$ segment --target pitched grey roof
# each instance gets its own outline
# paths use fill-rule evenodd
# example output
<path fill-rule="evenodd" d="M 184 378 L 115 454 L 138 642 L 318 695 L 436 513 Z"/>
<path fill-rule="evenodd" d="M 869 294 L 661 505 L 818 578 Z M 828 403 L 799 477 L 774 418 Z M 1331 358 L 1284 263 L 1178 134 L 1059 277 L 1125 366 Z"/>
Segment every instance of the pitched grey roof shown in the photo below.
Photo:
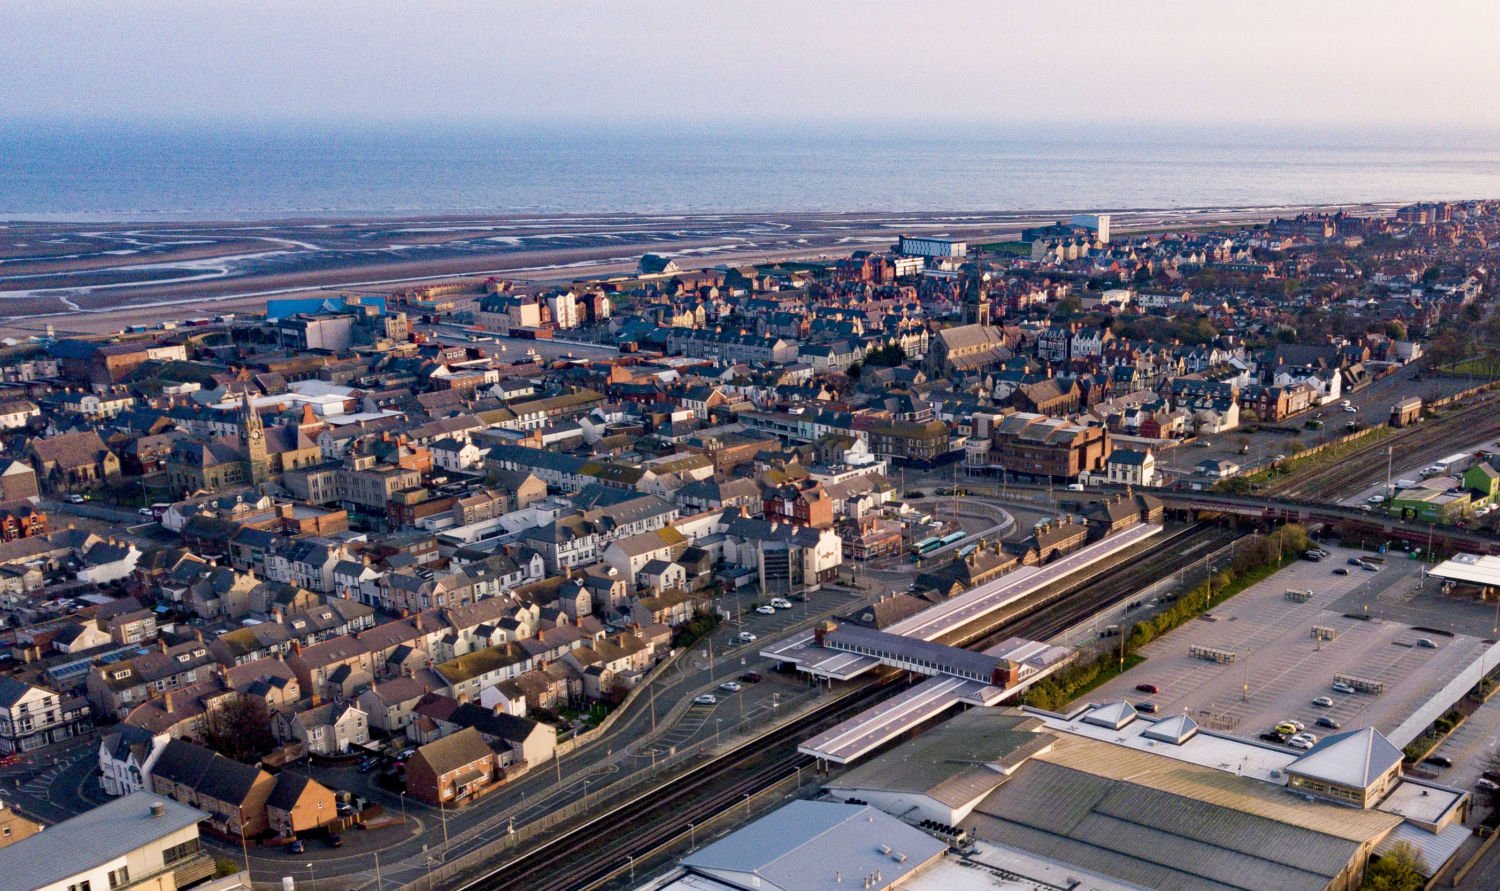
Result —
<path fill-rule="evenodd" d="M 90 868 L 102 865 L 206 819 L 208 815 L 192 807 L 145 791 L 134 793 L 92 809 L 48 828 L 42 832 L 0 849 L 0 891 L 24 891 L 53 886 Z M 160 804 L 165 813 L 159 817 L 151 815 L 151 807 Z"/>
<path fill-rule="evenodd" d="M 1349 787 L 1367 787 L 1404 757 L 1401 751 L 1374 728 L 1364 728 L 1328 736 L 1287 767 L 1288 772 L 1319 779 Z"/>

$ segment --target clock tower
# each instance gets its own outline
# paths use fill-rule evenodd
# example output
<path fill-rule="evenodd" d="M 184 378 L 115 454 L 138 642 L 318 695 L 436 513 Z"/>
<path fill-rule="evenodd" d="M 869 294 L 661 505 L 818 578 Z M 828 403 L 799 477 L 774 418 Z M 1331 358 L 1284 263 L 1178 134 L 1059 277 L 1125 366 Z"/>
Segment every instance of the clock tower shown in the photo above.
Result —
<path fill-rule="evenodd" d="M 248 386 L 242 390 L 243 399 L 240 438 L 240 444 L 245 457 L 247 483 L 257 486 L 266 481 L 270 475 L 270 464 L 262 421 L 252 402 Z"/>

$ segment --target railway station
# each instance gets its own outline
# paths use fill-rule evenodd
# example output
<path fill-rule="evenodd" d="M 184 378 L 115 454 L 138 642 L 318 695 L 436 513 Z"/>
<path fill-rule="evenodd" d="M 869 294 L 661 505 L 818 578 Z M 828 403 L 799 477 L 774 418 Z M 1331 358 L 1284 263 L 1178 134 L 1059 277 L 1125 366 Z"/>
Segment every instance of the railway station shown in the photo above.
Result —
<path fill-rule="evenodd" d="M 851 680 L 883 665 L 929 676 L 903 693 L 806 741 L 798 751 L 835 763 L 848 763 L 957 705 L 992 706 L 1067 664 L 1074 651 L 1016 637 L 979 652 L 942 644 L 937 641 L 1005 607 L 1029 597 L 1159 533 L 1162 526 L 1146 523 L 1130 527 L 1043 566 L 1027 566 L 917 613 L 881 631 L 847 623 L 822 627 L 763 649 L 761 654 L 828 683 Z"/>

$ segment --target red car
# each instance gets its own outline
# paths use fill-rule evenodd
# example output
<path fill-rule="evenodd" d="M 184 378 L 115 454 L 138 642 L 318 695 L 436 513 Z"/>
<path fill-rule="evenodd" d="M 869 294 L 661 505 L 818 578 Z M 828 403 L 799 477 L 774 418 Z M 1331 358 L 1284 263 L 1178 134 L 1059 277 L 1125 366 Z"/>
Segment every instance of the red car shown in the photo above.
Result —
<path fill-rule="evenodd" d="M 1137 684 L 1135 689 L 1140 692 L 1155 694 L 1160 693 L 1160 689 L 1157 685 L 1148 683 Z"/>
<path fill-rule="evenodd" d="M 14 754 L 7 754 L 0 757 L 0 767 L 12 766 L 21 763 L 21 756 Z"/>

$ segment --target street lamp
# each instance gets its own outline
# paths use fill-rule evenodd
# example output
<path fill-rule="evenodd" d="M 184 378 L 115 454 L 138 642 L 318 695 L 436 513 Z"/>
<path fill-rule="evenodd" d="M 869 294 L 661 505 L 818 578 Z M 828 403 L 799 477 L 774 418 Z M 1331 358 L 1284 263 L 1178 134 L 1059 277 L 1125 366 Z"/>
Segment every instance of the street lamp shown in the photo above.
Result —
<path fill-rule="evenodd" d="M 402 822 L 404 827 L 407 820 L 405 801 L 406 791 L 402 789 L 399 793 L 400 804 L 402 813 Z"/>
<path fill-rule="evenodd" d="M 313 871 L 313 864 L 309 862 L 306 865 L 309 876 L 309 881 L 308 886 L 310 891 L 315 887 L 315 881 Z"/>

